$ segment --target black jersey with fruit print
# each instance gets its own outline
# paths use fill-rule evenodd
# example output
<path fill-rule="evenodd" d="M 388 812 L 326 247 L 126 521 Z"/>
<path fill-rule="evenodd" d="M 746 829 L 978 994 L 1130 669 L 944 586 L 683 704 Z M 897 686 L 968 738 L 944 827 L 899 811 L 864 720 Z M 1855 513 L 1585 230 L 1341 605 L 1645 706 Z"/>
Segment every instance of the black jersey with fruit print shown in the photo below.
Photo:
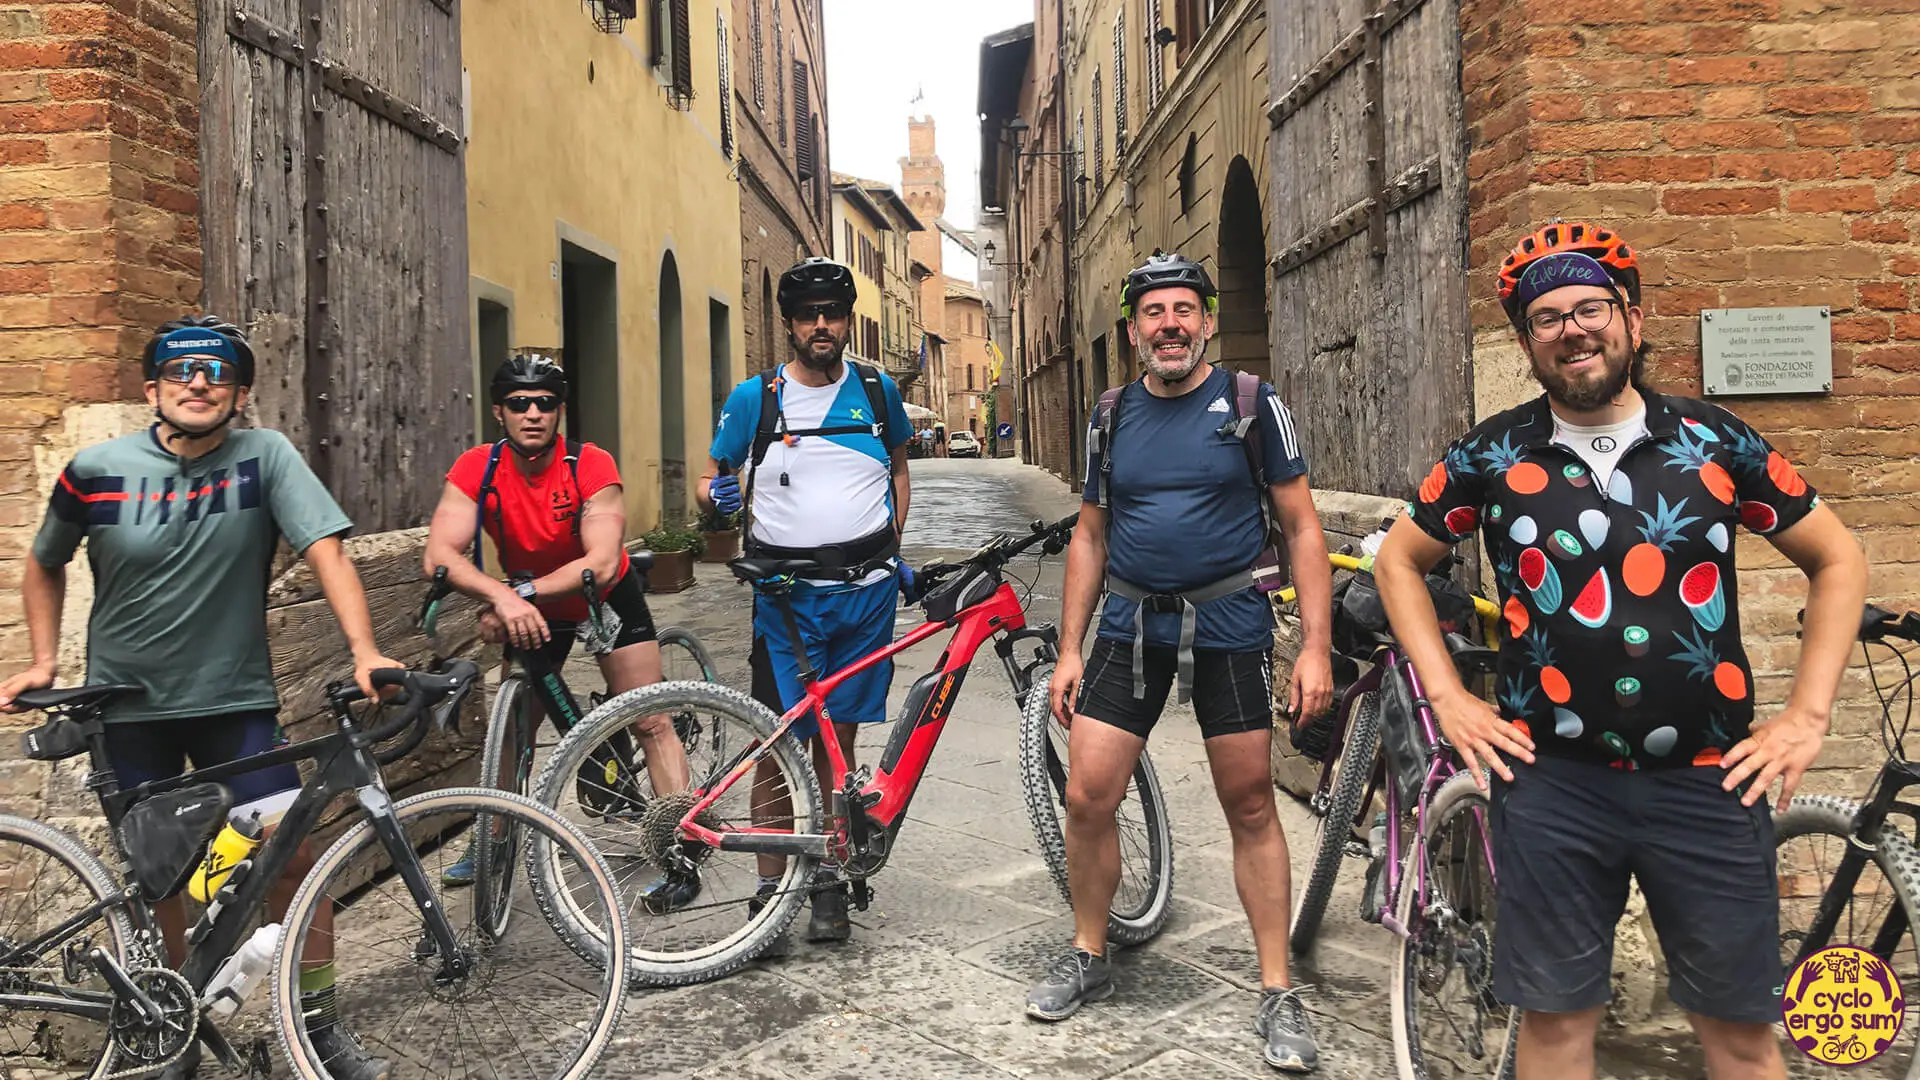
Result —
<path fill-rule="evenodd" d="M 1577 455 L 1553 442 L 1554 420 L 1545 396 L 1493 416 L 1453 443 L 1422 484 L 1409 512 L 1422 531 L 1450 545 L 1479 530 L 1496 575 L 1502 618 L 1497 695 L 1501 715 L 1527 730 L 1540 753 L 1630 769 L 1712 764 L 1747 732 L 1754 715 L 1749 666 L 1742 646 L 1734 580 L 1734 532 L 1740 525 L 1764 535 L 1792 527 L 1819 502 L 1794 467 L 1749 426 L 1719 406 L 1691 399 L 1645 393 L 1648 435 L 1626 450 L 1604 490 Z"/>

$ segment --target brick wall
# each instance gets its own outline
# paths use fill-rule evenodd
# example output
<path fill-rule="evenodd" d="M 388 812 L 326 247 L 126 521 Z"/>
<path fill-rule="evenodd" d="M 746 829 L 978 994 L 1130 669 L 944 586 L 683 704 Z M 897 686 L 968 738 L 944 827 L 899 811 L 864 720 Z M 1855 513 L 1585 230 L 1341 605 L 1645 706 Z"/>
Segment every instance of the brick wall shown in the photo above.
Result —
<path fill-rule="evenodd" d="M 1477 392 L 1481 415 L 1535 391 L 1493 295 L 1496 267 L 1517 237 L 1553 216 L 1602 220 L 1621 231 L 1643 261 L 1652 377 L 1660 389 L 1700 394 L 1699 313 L 1703 308 L 1823 305 L 1833 308 L 1835 389 L 1828 396 L 1719 399 L 1770 437 L 1854 530 L 1873 562 L 1871 596 L 1890 607 L 1920 607 L 1920 273 L 1920 81 L 1911 45 L 1920 38 L 1920 0 L 1644 0 L 1585 8 L 1539 0 L 1463 0 L 1462 24 L 1470 158 L 1471 265 Z M 1762 540 L 1742 537 L 1741 603 L 1761 703 L 1783 699 L 1795 657 L 1794 616 L 1804 599 L 1804 579 Z M 1861 671 L 1850 672 L 1817 787 L 1857 791 L 1865 777 L 1845 770 L 1878 765 L 1877 717 Z"/>

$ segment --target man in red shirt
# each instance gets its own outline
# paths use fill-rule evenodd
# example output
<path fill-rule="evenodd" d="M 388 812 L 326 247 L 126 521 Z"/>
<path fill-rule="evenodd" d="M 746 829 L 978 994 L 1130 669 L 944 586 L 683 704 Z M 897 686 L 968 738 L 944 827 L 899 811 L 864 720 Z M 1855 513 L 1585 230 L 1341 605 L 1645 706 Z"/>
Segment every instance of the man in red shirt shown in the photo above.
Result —
<path fill-rule="evenodd" d="M 662 659 L 640 577 L 632 572 L 624 545 L 625 517 L 620 476 L 611 454 L 593 444 L 566 440 L 561 434 L 567 390 L 565 371 L 551 357 L 526 353 L 506 359 L 491 380 L 492 411 L 505 436 L 499 443 L 473 446 L 454 463 L 430 525 L 425 556 L 426 574 L 446 566 L 451 586 L 491 607 L 481 617 L 482 637 L 543 655 L 557 669 L 570 653 L 578 625 L 588 618 L 582 571 L 591 570 L 604 592 L 603 603 L 621 624 L 609 652 L 597 658 L 611 695 L 662 680 Z M 654 792 L 665 794 L 686 788 L 689 763 L 667 716 L 653 716 L 635 726 Z M 691 901 L 700 888 L 696 877 L 663 881 L 649 901 L 671 909 Z M 507 581 L 488 575 L 469 555 L 480 527 L 493 542 Z M 450 883 L 470 882 L 473 874 L 470 853 L 446 873 Z"/>

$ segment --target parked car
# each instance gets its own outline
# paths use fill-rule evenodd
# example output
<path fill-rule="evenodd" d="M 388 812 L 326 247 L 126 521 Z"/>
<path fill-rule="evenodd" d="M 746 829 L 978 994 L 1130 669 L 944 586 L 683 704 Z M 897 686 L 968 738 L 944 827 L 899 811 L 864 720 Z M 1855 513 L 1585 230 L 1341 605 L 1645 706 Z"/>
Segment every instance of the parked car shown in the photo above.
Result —
<path fill-rule="evenodd" d="M 954 431 L 948 438 L 948 456 L 953 458 L 964 457 L 972 457 L 977 458 L 981 456 L 981 444 L 974 434 L 968 431 Z"/>

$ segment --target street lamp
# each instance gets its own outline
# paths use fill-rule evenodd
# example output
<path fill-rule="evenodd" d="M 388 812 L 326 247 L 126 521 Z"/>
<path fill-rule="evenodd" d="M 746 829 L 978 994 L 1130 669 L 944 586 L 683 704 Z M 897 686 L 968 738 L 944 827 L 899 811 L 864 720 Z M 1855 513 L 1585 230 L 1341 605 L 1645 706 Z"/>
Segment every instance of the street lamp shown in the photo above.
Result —
<path fill-rule="evenodd" d="M 1017 268 L 1024 264 L 1018 260 L 1011 260 L 1004 262 L 997 262 L 993 260 L 997 249 L 993 241 L 987 241 L 982 246 L 982 251 L 987 265 L 996 267 Z"/>

